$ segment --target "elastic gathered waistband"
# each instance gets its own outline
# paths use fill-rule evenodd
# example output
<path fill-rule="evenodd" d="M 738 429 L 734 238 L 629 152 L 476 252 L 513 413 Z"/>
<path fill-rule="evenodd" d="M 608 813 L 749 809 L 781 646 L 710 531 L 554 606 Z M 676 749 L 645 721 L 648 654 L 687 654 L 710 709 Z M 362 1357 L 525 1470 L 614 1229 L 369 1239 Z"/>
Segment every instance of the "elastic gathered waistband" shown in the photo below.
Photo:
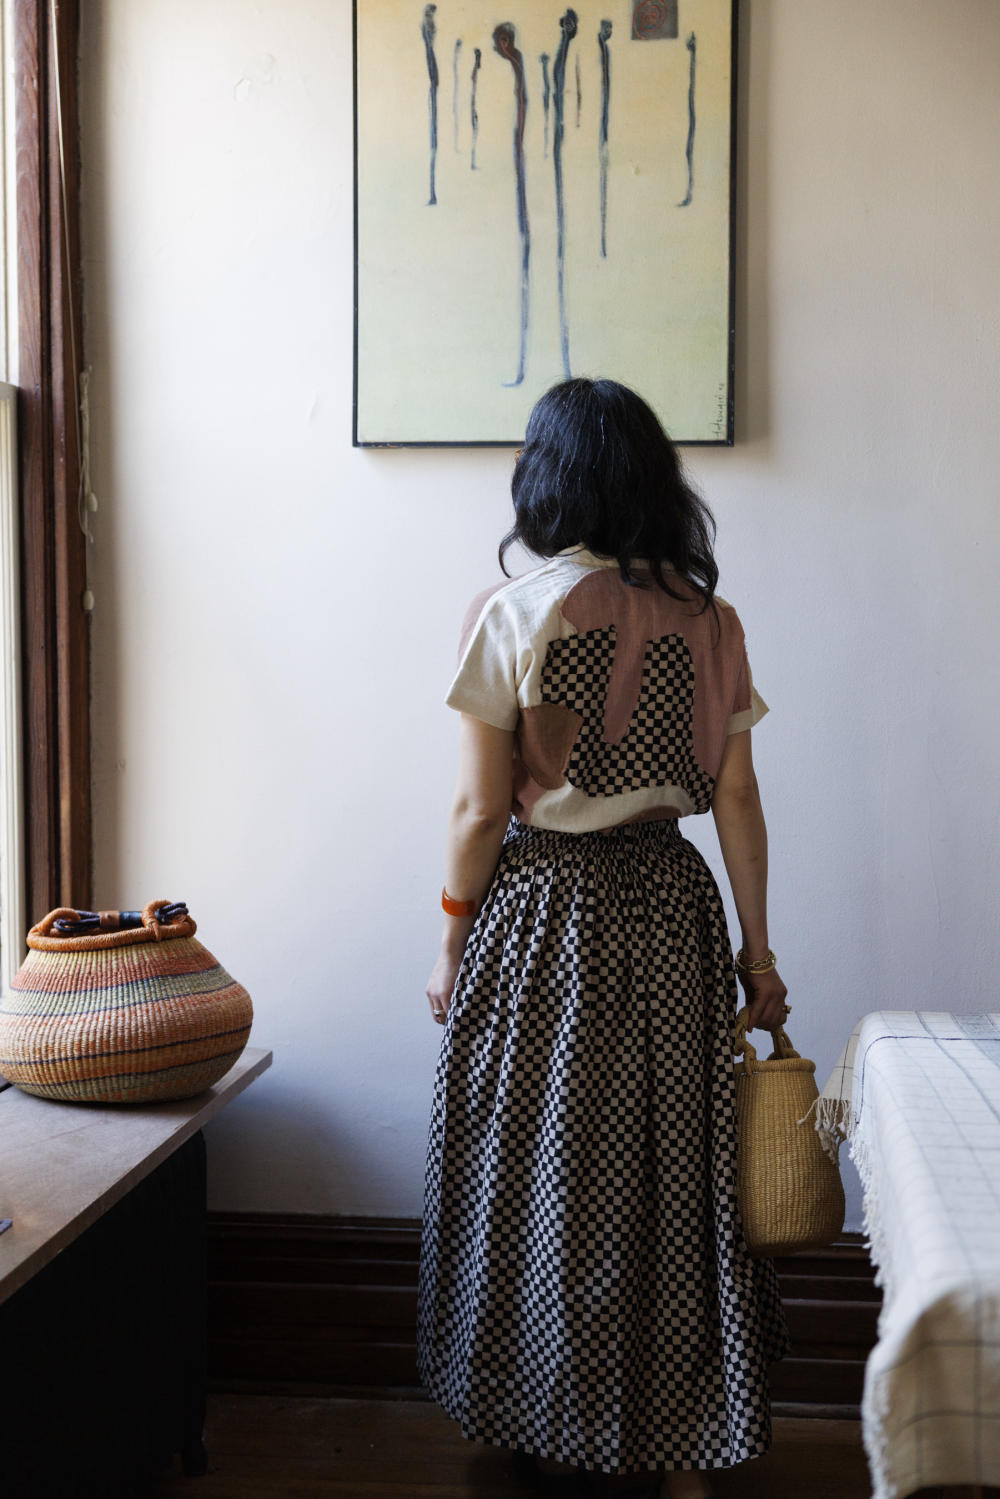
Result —
<path fill-rule="evenodd" d="M 657 844 L 682 840 L 677 817 L 624 823 L 604 829 L 582 832 L 574 832 L 532 827 L 511 816 L 504 843 L 521 840 L 540 850 L 581 850 L 590 846 L 596 851 L 617 844 Z"/>

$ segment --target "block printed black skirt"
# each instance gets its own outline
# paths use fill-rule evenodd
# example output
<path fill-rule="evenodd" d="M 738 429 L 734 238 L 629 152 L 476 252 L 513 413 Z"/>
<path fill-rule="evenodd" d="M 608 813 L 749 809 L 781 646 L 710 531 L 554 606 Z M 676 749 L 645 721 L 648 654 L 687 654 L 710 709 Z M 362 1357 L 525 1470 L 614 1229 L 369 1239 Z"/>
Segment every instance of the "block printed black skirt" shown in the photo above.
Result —
<path fill-rule="evenodd" d="M 727 1467 L 767 1451 L 772 1441 L 767 1367 L 789 1350 L 773 1262 L 749 1258 L 736 1198 L 737 1137 L 732 1039 L 737 992 L 720 892 L 698 850 L 681 836 L 675 821 L 633 824 L 609 833 L 571 834 L 531 829 L 512 819 L 493 882 L 465 951 L 442 1037 L 429 1135 L 419 1286 L 417 1361 L 428 1393 L 475 1439 L 607 1472 Z"/>

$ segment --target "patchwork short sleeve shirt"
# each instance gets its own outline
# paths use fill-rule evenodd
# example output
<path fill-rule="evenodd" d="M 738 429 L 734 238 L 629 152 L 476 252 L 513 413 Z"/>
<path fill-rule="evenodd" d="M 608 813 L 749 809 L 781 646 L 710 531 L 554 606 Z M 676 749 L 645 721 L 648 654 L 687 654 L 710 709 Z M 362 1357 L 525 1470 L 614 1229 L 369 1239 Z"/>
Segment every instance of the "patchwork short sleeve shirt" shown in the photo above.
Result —
<path fill-rule="evenodd" d="M 650 579 L 646 588 L 624 584 L 617 562 L 575 546 L 528 573 L 477 595 L 467 613 L 461 639 L 458 670 L 447 696 L 448 705 L 516 735 L 512 813 L 525 824 L 568 832 L 594 831 L 633 821 L 678 817 L 708 811 L 727 736 L 754 726 L 768 709 L 752 683 L 742 627 L 734 608 L 717 597 L 717 613 L 704 609 L 694 588 L 675 573 L 669 580 L 682 599 L 671 598 Z"/>

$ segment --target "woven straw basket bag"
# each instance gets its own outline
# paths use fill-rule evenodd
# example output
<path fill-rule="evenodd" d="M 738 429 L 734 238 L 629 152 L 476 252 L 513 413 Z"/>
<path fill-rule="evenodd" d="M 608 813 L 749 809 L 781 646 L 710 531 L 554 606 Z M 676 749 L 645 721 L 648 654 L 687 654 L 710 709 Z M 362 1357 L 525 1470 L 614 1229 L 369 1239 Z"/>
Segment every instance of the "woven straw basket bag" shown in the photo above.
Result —
<path fill-rule="evenodd" d="M 195 938 L 196 925 L 184 906 L 154 900 L 140 913 L 84 913 L 65 908 L 51 912 L 27 934 L 29 952 L 0 1008 L 0 1073 L 25 1092 L 66 1102 L 142 1103 L 193 1097 L 219 1080 L 239 1057 L 248 1040 L 252 1019 L 251 997 Z"/>
<path fill-rule="evenodd" d="M 735 1019 L 734 1053 L 744 1056 L 735 1066 L 739 1141 L 738 1196 L 746 1240 L 752 1256 L 762 1258 L 829 1246 L 842 1230 L 845 1213 L 845 1196 L 838 1166 L 825 1155 L 819 1137 L 810 1122 L 799 1124 L 818 1095 L 814 1062 L 799 1056 L 782 1027 L 770 1030 L 774 1049 L 769 1059 L 760 1061 L 746 1031 L 750 1008 L 744 1006 Z"/>

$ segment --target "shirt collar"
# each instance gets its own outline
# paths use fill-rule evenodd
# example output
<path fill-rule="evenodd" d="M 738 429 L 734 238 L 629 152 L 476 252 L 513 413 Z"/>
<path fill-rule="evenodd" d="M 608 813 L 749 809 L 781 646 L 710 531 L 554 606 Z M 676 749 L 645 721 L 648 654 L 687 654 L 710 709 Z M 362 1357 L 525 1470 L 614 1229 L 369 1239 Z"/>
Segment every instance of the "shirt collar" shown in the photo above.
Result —
<path fill-rule="evenodd" d="M 557 552 L 556 556 L 570 559 L 581 566 L 590 567 L 612 567 L 617 568 L 619 564 L 617 558 L 602 556 L 592 552 L 580 543 Z M 629 564 L 634 568 L 648 569 L 648 560 L 640 557 L 632 557 Z M 663 566 L 664 570 L 674 570 L 669 562 L 664 561 Z"/>
<path fill-rule="evenodd" d="M 616 558 L 601 556 L 590 551 L 581 544 L 576 544 L 555 554 L 560 557 L 570 558 L 581 565 L 591 567 L 618 567 L 618 562 Z"/>

